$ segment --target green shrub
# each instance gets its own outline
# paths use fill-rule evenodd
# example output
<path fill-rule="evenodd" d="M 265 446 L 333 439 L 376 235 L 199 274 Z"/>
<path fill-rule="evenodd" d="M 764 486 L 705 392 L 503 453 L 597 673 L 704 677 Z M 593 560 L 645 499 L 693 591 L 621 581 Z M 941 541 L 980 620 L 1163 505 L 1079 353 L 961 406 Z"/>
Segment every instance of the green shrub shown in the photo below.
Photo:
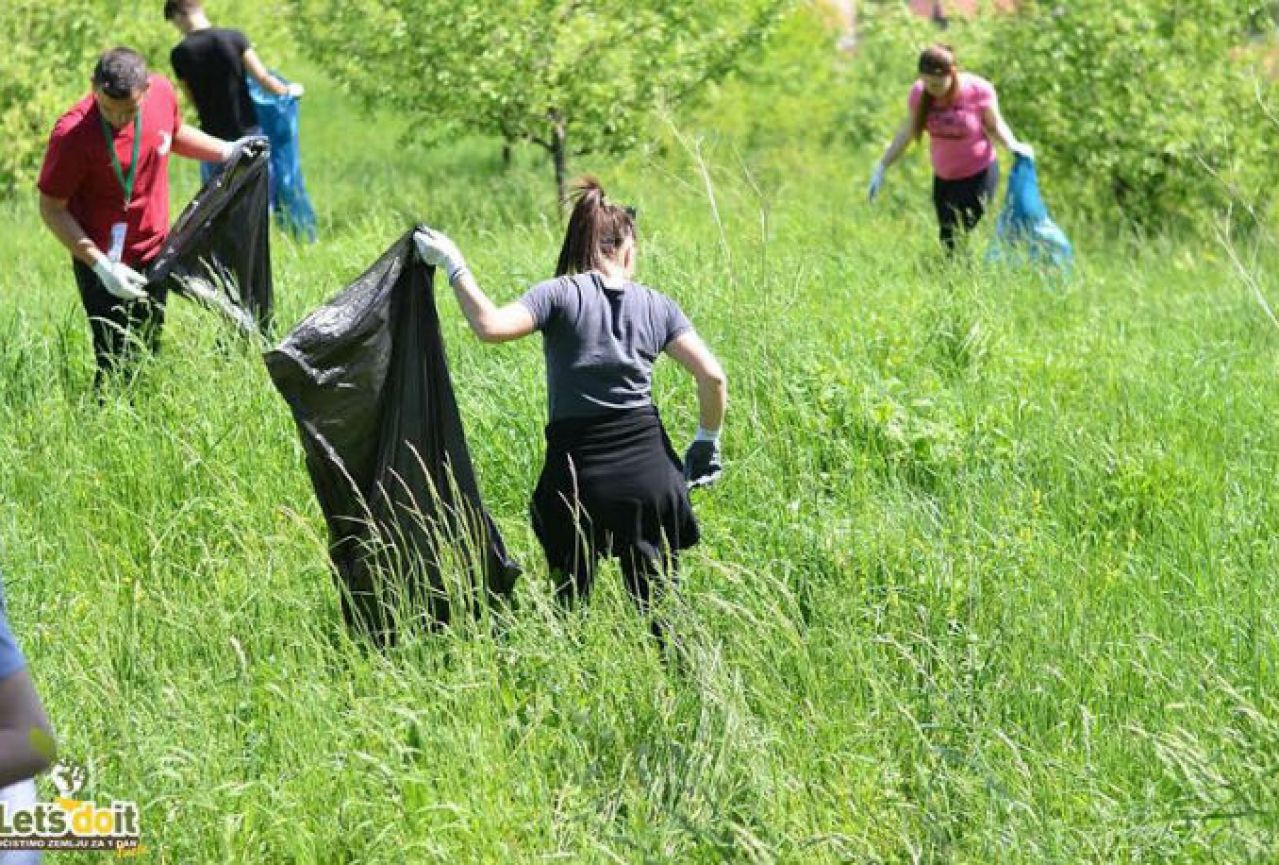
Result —
<path fill-rule="evenodd" d="M 0 36 L 8 47 L 0 56 L 0 130 L 8 145 L 0 153 L 0 188 L 7 192 L 32 183 L 48 135 L 56 118 L 76 92 L 86 90 L 91 67 L 85 60 L 103 42 L 98 19 L 70 6 L 46 3 L 41 0 L 8 0 L 0 9 Z"/>
<path fill-rule="evenodd" d="M 1108 0 L 1074 0 L 1068 4 L 1029 0 L 1017 14 L 991 16 L 982 31 L 979 60 L 999 88 L 1003 109 L 1017 133 L 1036 145 L 1043 164 L 1071 194 L 1075 204 L 1101 213 L 1113 210 L 1146 229 L 1171 222 L 1197 222 L 1221 205 L 1227 190 L 1251 204 L 1262 204 L 1279 179 L 1279 164 L 1273 157 L 1273 139 L 1257 96 L 1274 86 L 1257 75 L 1258 65 L 1241 49 L 1257 24 L 1255 3 L 1248 0 L 1203 0 L 1192 5 L 1145 0 L 1117 4 Z"/>
<path fill-rule="evenodd" d="M 834 32 L 812 6 L 805 6 L 787 17 L 765 47 L 744 58 L 739 70 L 726 80 L 709 88 L 695 110 L 697 124 L 750 151 L 831 143 L 848 97 L 849 60 L 836 53 Z"/>
<path fill-rule="evenodd" d="M 842 57 L 834 50 L 832 34 L 811 9 L 792 16 L 761 55 L 710 96 L 705 122 L 746 148 L 830 148 L 854 152 L 853 168 L 869 174 L 870 165 L 906 115 L 906 93 L 914 79 L 918 50 L 936 40 L 955 45 L 962 66 L 991 80 L 999 90 L 1002 110 L 1016 133 L 1036 146 L 1042 166 L 1041 178 L 1053 207 L 1093 217 L 1108 226 L 1125 219 L 1143 229 L 1204 224 L 1229 200 L 1243 201 L 1266 214 L 1279 174 L 1264 105 L 1279 106 L 1273 79 L 1258 75 L 1266 53 L 1246 50 L 1249 42 L 1268 38 L 1269 19 L 1256 14 L 1262 4 L 1245 0 L 1210 0 L 1190 6 L 1146 0 L 1121 5 L 1095 0 L 1056 4 L 1027 0 L 1015 14 L 986 12 L 972 19 L 955 18 L 944 32 L 898 3 L 859 3 L 857 50 Z M 901 168 L 914 184 L 925 172 L 924 143 Z"/>

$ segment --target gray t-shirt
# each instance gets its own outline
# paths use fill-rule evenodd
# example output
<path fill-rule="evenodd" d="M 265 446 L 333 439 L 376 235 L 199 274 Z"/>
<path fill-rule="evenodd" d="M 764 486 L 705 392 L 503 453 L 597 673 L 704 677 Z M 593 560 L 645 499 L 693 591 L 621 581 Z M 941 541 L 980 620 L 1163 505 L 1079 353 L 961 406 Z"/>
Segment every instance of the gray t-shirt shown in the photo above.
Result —
<path fill-rule="evenodd" d="M 550 421 L 601 414 L 610 410 L 644 407 L 651 404 L 652 365 L 664 347 L 692 326 L 675 301 L 646 286 L 629 282 L 616 288 L 606 286 L 600 274 L 592 272 L 547 280 L 529 289 L 518 301 L 529 311 L 542 334 L 546 362 Z"/>

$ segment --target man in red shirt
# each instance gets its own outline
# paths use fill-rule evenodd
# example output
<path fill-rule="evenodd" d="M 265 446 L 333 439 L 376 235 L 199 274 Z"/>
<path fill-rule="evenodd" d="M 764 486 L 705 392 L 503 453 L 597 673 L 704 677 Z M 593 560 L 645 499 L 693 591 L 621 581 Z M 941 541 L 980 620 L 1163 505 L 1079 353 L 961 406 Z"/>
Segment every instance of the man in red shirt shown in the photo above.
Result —
<path fill-rule="evenodd" d="M 127 359 L 138 340 L 154 349 L 163 323 L 166 288 L 148 285 L 140 272 L 161 250 L 168 235 L 169 217 L 168 159 L 170 152 L 195 160 L 223 162 L 230 159 L 249 139 L 227 142 L 182 123 L 173 85 L 160 75 L 149 75 L 143 58 L 133 50 L 121 46 L 101 55 L 92 74 L 92 92 L 67 111 L 54 126 L 38 182 L 41 217 L 52 232 L 73 255 L 74 271 L 84 309 L 89 318 L 97 369 L 94 387 L 100 387 L 106 374 Z"/>

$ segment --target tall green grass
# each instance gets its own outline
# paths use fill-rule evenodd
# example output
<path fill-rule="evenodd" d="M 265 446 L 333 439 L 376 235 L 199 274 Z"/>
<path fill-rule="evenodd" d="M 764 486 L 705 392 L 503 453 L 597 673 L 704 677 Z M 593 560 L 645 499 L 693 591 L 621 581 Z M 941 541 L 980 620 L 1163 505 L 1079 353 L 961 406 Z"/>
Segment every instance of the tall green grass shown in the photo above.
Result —
<path fill-rule="evenodd" d="M 159 862 L 1271 862 L 1278 856 L 1279 696 L 1276 692 L 1279 443 L 1275 331 L 1217 250 L 1075 226 L 1080 266 L 1069 283 L 982 267 L 979 236 L 971 259 L 948 267 L 937 256 L 924 178 L 899 171 L 878 211 L 863 205 L 861 172 L 847 153 L 751 150 L 678 120 L 663 149 L 620 165 L 580 163 L 640 210 L 641 278 L 676 297 L 727 366 L 732 394 L 723 483 L 694 497 L 705 540 L 687 556 L 673 617 L 689 656 L 681 668 L 662 661 L 608 567 L 588 614 L 557 616 L 525 507 L 540 466 L 545 387 L 538 342 L 484 348 L 468 334 L 447 288 L 437 287 L 452 371 L 485 499 L 525 569 L 518 612 L 497 632 L 462 625 L 378 655 L 349 640 L 341 625 L 320 519 L 291 420 L 257 356 L 201 310 L 174 300 L 164 350 L 132 386 L 95 403 L 87 335 L 67 261 L 25 201 L 0 216 L 0 543 L 11 616 L 68 758 L 91 766 L 91 795 L 140 801 L 146 858 Z M 506 301 L 551 272 L 561 233 L 546 166 L 530 151 L 504 172 L 496 143 L 471 140 L 428 154 L 406 146 L 402 120 L 360 117 L 315 74 L 308 80 L 303 147 L 323 240 L 313 247 L 273 238 L 279 320 L 287 327 L 339 289 L 418 219 L 450 232 L 493 297 Z M 667 362 L 659 366 L 655 395 L 678 447 L 696 426 L 693 387 Z M 177 203 L 193 191 L 195 167 L 174 161 Z"/>

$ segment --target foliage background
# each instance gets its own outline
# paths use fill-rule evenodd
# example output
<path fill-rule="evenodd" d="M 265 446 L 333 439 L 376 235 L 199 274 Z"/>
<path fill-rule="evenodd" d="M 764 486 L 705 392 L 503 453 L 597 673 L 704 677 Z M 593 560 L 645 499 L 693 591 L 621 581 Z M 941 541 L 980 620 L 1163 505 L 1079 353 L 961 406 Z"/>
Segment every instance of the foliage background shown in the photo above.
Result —
<path fill-rule="evenodd" d="M 741 3 L 523 3 L 345 2 L 330 0 L 229 0 L 208 5 L 213 19 L 246 29 L 270 63 L 303 53 L 368 105 L 399 109 L 419 119 L 405 140 L 421 148 L 463 134 L 497 135 L 509 142 L 537 138 L 549 144 L 547 109 L 554 108 L 570 122 L 569 152 L 618 154 L 667 144 L 665 121 L 691 116 L 708 135 L 730 135 L 743 146 L 795 151 L 813 143 L 857 155 L 860 176 L 900 122 L 917 50 L 940 35 L 901 2 L 865 2 L 859 8 L 860 49 L 851 57 L 833 53 L 829 33 L 811 7 L 775 0 Z M 1020 135 L 1036 145 L 1051 200 L 1090 219 L 1118 219 L 1143 228 L 1204 229 L 1231 199 L 1270 215 L 1279 171 L 1269 130 L 1279 107 L 1273 76 L 1263 73 L 1268 52 L 1249 49 L 1274 43 L 1273 21 L 1261 0 L 1201 0 L 1193 5 L 1136 0 L 1117 10 L 1104 0 L 1056 3 L 1027 0 L 1016 13 L 955 19 L 942 38 L 958 46 L 962 64 L 997 83 L 1004 112 Z M 168 74 L 167 52 L 176 35 L 153 2 L 9 0 L 0 10 L 0 36 L 11 49 L 0 61 L 0 132 L 10 144 L 0 156 L 0 191 L 17 192 L 32 183 L 53 119 L 84 91 L 93 60 L 104 47 L 121 42 L 142 49 L 157 70 Z M 905 167 L 911 185 L 925 169 L 919 156 Z M 768 40 L 775 15 L 790 9 L 779 32 Z"/>

